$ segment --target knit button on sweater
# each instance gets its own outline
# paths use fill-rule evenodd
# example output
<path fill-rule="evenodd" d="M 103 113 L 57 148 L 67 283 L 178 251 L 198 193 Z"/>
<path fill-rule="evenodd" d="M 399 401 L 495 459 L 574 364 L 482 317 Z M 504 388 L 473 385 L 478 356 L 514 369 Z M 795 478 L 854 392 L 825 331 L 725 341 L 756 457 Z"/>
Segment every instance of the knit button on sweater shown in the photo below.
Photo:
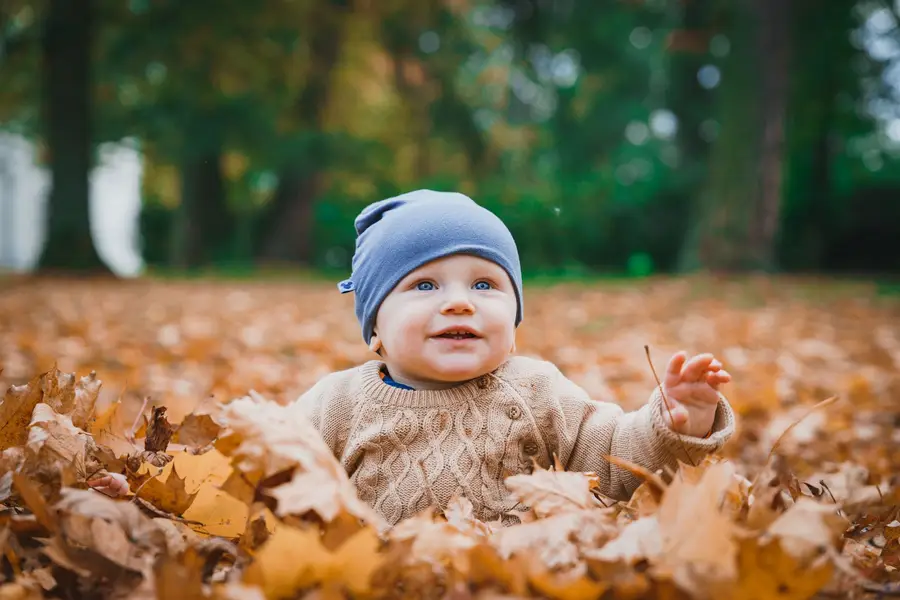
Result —
<path fill-rule="evenodd" d="M 664 404 L 657 388 L 642 409 L 626 413 L 617 404 L 592 400 L 583 389 L 565 377 L 552 363 L 525 357 L 512 357 L 494 372 L 446 390 L 408 390 L 388 385 L 381 379 L 382 362 L 377 360 L 324 377 L 297 401 L 347 472 L 360 497 L 393 525 L 435 503 L 443 509 L 455 495 L 463 495 L 473 503 L 476 516 L 485 521 L 503 520 L 504 524 L 516 523 L 515 511 L 522 509 L 506 488 L 503 480 L 510 475 L 530 472 L 534 461 L 547 469 L 556 455 L 567 471 L 592 471 L 598 473 L 601 493 L 614 499 L 627 499 L 642 481 L 628 471 L 612 465 L 602 457 L 607 454 L 631 461 L 654 471 L 689 459 L 695 462 L 722 447 L 734 432 L 734 417 L 727 400 L 720 395 L 712 433 L 704 439 L 674 433 L 663 421 Z"/>

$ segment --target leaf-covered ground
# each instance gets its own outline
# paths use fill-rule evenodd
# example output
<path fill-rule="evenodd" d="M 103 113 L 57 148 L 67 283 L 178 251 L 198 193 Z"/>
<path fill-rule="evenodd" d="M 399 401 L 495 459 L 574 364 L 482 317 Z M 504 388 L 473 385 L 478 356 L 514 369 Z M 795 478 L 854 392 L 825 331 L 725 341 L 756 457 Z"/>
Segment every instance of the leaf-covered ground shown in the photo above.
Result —
<path fill-rule="evenodd" d="M 517 598 L 845 598 L 900 593 L 900 298 L 877 296 L 866 286 L 780 279 L 720 280 L 697 278 L 629 284 L 576 285 L 528 290 L 518 352 L 551 360 L 595 396 L 636 409 L 656 384 L 643 347 L 647 345 L 658 371 L 675 350 L 714 351 L 735 378 L 724 390 L 739 415 L 738 433 L 720 457 L 673 473 L 650 474 L 629 503 L 613 503 L 595 494 L 591 474 L 539 470 L 507 482 L 531 512 L 528 522 L 506 529 L 474 520 L 464 499 L 388 530 L 355 495 L 344 473 L 289 402 L 325 373 L 370 359 L 352 314 L 352 297 L 339 295 L 331 284 L 0 280 L 0 598 Z M 126 475 L 132 492 L 118 501 L 88 488 L 84 482 L 108 471 Z"/>

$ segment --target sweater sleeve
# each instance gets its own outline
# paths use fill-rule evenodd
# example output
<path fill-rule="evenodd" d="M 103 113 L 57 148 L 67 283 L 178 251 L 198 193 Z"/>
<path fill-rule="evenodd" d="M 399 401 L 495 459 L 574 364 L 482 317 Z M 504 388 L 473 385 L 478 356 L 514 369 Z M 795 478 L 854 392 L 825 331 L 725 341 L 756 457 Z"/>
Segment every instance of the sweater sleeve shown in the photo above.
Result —
<path fill-rule="evenodd" d="M 349 433 L 355 395 L 353 391 L 353 372 L 344 371 L 330 374 L 321 379 L 295 401 L 297 410 L 309 421 L 322 437 L 336 458 L 341 458 Z"/>
<path fill-rule="evenodd" d="M 604 459 L 604 455 L 610 455 L 642 466 L 654 472 L 665 467 L 675 468 L 678 461 L 699 463 L 704 456 L 720 449 L 734 432 L 734 415 L 725 397 L 720 394 L 711 435 L 701 438 L 679 434 L 666 425 L 663 415 L 664 407 L 662 395 L 657 387 L 651 395 L 647 403 L 637 411 L 625 412 L 617 403 L 593 401 L 582 388 L 564 376 L 555 366 L 546 375 L 549 379 L 550 396 L 542 402 L 545 414 L 541 420 L 546 444 L 558 457 L 568 471 L 590 471 L 598 473 L 602 494 L 615 499 L 627 499 L 642 482 L 640 478 Z"/>

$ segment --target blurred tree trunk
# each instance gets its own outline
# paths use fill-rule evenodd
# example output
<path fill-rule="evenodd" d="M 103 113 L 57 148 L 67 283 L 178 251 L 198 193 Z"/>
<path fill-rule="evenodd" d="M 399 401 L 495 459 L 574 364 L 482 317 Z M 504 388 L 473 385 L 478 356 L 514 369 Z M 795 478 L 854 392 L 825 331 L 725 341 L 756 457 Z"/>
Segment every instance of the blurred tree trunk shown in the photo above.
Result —
<path fill-rule="evenodd" d="M 441 168 L 436 165 L 430 142 L 437 138 L 447 141 L 453 140 L 462 145 L 472 176 L 482 177 L 496 169 L 497 157 L 488 155 L 488 148 L 483 135 L 474 123 L 472 110 L 465 100 L 458 95 L 456 79 L 459 68 L 459 56 L 467 51 L 460 39 L 465 39 L 465 34 L 457 31 L 459 19 L 439 4 L 407 2 L 394 3 L 381 17 L 380 34 L 383 46 L 389 53 L 393 61 L 393 82 L 395 90 L 410 110 L 410 128 L 405 132 L 418 146 L 413 175 L 420 182 L 425 183 Z M 426 52 L 419 52 L 420 36 L 426 31 L 436 36 L 437 47 Z"/>
<path fill-rule="evenodd" d="M 296 104 L 296 115 L 300 130 L 320 137 L 316 143 L 308 144 L 300 157 L 292 157 L 280 170 L 278 186 L 268 209 L 262 218 L 259 258 L 265 261 L 307 263 L 312 259 L 314 202 L 320 189 L 321 175 L 329 160 L 329 151 L 320 134 L 322 116 L 327 105 L 333 72 L 340 56 L 344 15 L 347 5 L 346 0 L 333 0 L 323 5 L 311 31 L 310 54 L 313 59 L 307 82 Z"/>
<path fill-rule="evenodd" d="M 43 97 L 51 178 L 50 192 L 47 205 L 46 236 L 38 264 L 39 270 L 49 271 L 60 270 L 88 273 L 110 273 L 97 253 L 91 233 L 89 209 L 89 175 L 92 162 L 91 116 L 91 53 L 93 4 L 91 0 L 50 0 L 43 31 L 42 46 L 44 65 Z"/>
<path fill-rule="evenodd" d="M 670 53 L 671 84 L 667 93 L 668 102 L 678 121 L 677 140 L 680 158 L 676 175 L 678 189 L 687 194 L 701 186 L 709 156 L 709 143 L 701 133 L 703 121 L 713 113 L 712 100 L 713 94 L 701 86 L 698 79 L 698 72 L 709 60 L 708 46 L 714 19 L 714 12 L 711 0 L 687 0 L 681 4 L 680 29 L 673 32 L 668 45 Z"/>
<path fill-rule="evenodd" d="M 308 166 L 298 167 L 296 172 L 284 167 L 280 173 L 279 183 L 270 206 L 263 218 L 263 236 L 260 257 L 263 261 L 309 263 L 312 252 L 312 234 L 315 197 L 319 189 L 321 176 L 318 170 Z"/>
<path fill-rule="evenodd" d="M 411 120 L 409 135 L 416 145 L 416 157 L 414 169 L 414 176 L 417 181 L 422 181 L 431 176 L 429 144 L 431 133 L 431 120 L 429 108 L 434 94 L 429 93 L 424 67 L 415 57 L 411 49 L 407 47 L 390 49 L 393 57 L 394 68 L 393 72 L 394 86 L 409 107 Z"/>
<path fill-rule="evenodd" d="M 762 71 L 761 75 L 762 145 L 760 155 L 761 188 L 755 211 L 751 216 L 749 266 L 770 269 L 776 267 L 776 237 L 781 216 L 785 154 L 785 133 L 788 96 L 788 79 L 789 67 L 791 0 L 755 0 L 752 4 L 755 9 L 759 30 L 758 34 Z"/>
<path fill-rule="evenodd" d="M 854 48 L 848 33 L 855 25 L 853 4 L 839 2 L 823 4 L 814 0 L 794 0 L 792 21 L 793 63 L 791 74 L 791 104 L 804 108 L 792 115 L 787 129 L 788 143 L 787 182 L 782 223 L 785 232 L 791 232 L 779 241 L 779 257 L 783 268 L 799 270 L 821 269 L 828 243 L 846 222 L 842 213 L 842 203 L 835 189 L 835 160 L 841 154 L 842 118 L 839 98 L 843 93 L 849 105 L 857 95 L 858 75 L 854 70 L 853 56 L 861 51 Z"/>
<path fill-rule="evenodd" d="M 708 181 L 695 206 L 694 223 L 687 237 L 679 263 L 683 270 L 706 268 L 714 270 L 771 270 L 775 268 L 775 244 L 781 209 L 785 114 L 787 102 L 790 0 L 742 0 L 732 4 L 731 25 L 728 32 L 731 49 L 724 66 L 718 100 L 717 120 L 721 129 L 711 149 Z"/>
<path fill-rule="evenodd" d="M 170 252 L 170 264 L 178 268 L 196 268 L 210 263 L 228 240 L 231 231 L 221 161 L 221 154 L 217 149 L 198 156 L 187 158 L 182 165 L 181 200 L 173 222 Z"/>

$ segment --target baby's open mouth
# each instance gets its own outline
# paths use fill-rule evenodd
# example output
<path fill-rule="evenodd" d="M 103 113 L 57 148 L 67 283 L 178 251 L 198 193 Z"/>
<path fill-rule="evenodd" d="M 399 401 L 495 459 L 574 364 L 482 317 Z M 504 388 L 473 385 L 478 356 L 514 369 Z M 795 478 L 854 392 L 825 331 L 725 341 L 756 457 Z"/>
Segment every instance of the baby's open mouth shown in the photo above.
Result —
<path fill-rule="evenodd" d="M 465 331 L 459 330 L 461 331 L 449 331 L 439 334 L 433 337 L 448 339 L 460 340 L 463 339 L 472 339 L 480 337 L 471 332 Z"/>

